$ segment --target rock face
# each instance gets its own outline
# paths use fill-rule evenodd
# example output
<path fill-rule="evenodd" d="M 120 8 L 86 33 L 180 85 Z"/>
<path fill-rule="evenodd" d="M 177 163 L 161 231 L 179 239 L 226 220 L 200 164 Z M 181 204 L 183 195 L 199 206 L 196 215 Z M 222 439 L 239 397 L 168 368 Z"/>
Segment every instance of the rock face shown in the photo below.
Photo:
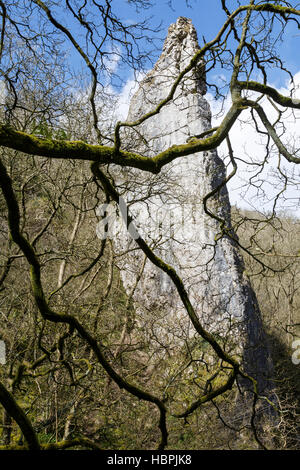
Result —
<path fill-rule="evenodd" d="M 137 170 L 129 170 L 120 177 L 124 198 L 136 220 L 139 231 L 158 255 L 166 262 L 174 267 L 182 278 L 198 316 L 203 326 L 216 335 L 227 350 L 241 357 L 246 371 L 258 377 L 261 389 L 267 385 L 266 379 L 271 370 L 271 363 L 256 299 L 248 280 L 244 275 L 243 261 L 234 242 L 226 236 L 220 237 L 220 223 L 204 212 L 203 198 L 225 180 L 225 166 L 215 150 L 183 157 L 174 161 L 158 176 L 149 176 Z M 138 325 L 142 328 L 147 326 L 147 333 L 160 343 L 170 347 L 195 333 L 172 282 L 166 275 L 148 261 L 144 264 L 144 256 L 135 243 L 127 234 L 124 224 L 117 236 L 116 250 L 120 253 L 129 252 L 120 259 L 121 273 L 126 292 L 133 297 Z M 200 64 L 197 69 L 187 75 L 178 88 L 173 99 L 155 115 L 127 133 L 127 149 L 132 149 L 150 157 L 175 144 L 186 143 L 188 138 L 211 128 L 211 115 L 209 105 L 204 96 L 206 92 L 204 65 Z M 190 20 L 181 17 L 170 27 L 161 56 L 151 72 L 147 74 L 131 102 L 127 121 L 133 121 L 155 108 L 158 103 L 167 96 L 176 77 L 187 65 L 199 47 L 196 32 Z M 225 220 L 226 226 L 230 228 L 230 206 L 226 185 L 208 201 L 209 210 Z"/>

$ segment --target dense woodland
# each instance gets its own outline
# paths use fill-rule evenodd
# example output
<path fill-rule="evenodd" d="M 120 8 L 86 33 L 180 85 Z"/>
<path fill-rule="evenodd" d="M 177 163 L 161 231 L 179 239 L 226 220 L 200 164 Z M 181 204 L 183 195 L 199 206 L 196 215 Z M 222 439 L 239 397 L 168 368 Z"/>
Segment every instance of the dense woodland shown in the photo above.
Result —
<path fill-rule="evenodd" d="M 271 34 L 275 23 L 281 30 L 283 42 L 286 25 L 293 21 L 299 29 L 300 11 L 287 2 L 251 2 L 229 11 L 226 0 L 219 1 L 226 19 L 217 37 L 201 44 L 201 48 L 177 82 L 203 59 L 208 69 L 218 63 L 228 68 L 231 77 L 225 90 L 206 83 L 220 97 L 225 91 L 232 94 L 232 106 L 218 127 L 190 142 L 149 159 L 122 148 L 121 127 L 138 127 L 139 123 L 116 123 L 116 116 L 107 112 L 112 106 L 117 109 L 116 98 L 101 82 L 101 72 L 108 74 L 109 43 L 119 42 L 122 62 L 136 71 L 143 69 L 146 45 L 135 48 L 142 34 L 150 40 L 156 30 L 145 23 L 127 26 L 118 19 L 114 1 L 96 2 L 67 1 L 62 10 L 57 2 L 25 1 L 0 3 L 2 25 L 0 45 L 1 72 L 5 90 L 1 96 L 0 157 L 0 338 L 6 344 L 6 362 L 0 365 L 0 431 L 1 449 L 210 449 L 299 449 L 299 418 L 300 366 L 292 361 L 294 341 L 300 338 L 300 310 L 299 219 L 276 210 L 276 201 L 283 195 L 286 181 L 296 186 L 296 169 L 291 178 L 281 165 L 281 158 L 294 169 L 300 161 L 296 140 L 287 144 L 284 139 L 284 121 L 289 112 L 300 109 L 299 100 L 281 95 L 267 84 L 268 67 L 276 66 L 290 77 L 275 51 L 277 43 Z M 218 146 L 227 139 L 229 160 L 235 165 L 229 135 L 232 126 L 246 107 L 251 110 L 252 123 L 265 139 L 266 157 L 258 166 L 258 176 L 268 158 L 279 156 L 278 174 L 284 184 L 274 199 L 273 210 L 265 213 L 232 208 L 232 222 L 245 262 L 245 275 L 249 277 L 258 299 L 273 358 L 276 418 L 256 414 L 258 407 L 266 403 L 253 389 L 250 399 L 250 408 L 241 406 L 236 378 L 245 375 L 241 365 L 227 351 L 221 340 L 206 331 L 194 319 L 198 333 L 179 345 L 174 327 L 174 345 L 167 349 L 136 321 L 132 295 L 126 295 L 120 276 L 119 260 L 111 240 L 97 238 L 96 227 L 100 219 L 97 208 L 123 190 L 114 183 L 114 168 L 138 168 L 147 176 L 178 158 Z M 65 38 L 83 59 L 82 76 L 74 75 L 63 59 Z M 77 26 L 82 28 L 88 48 L 76 32 L 63 26 L 63 13 L 71 15 Z M 271 123 L 264 112 L 262 96 L 267 96 L 279 113 Z M 184 292 L 173 270 L 160 260 L 160 266 Z M 150 248 L 141 243 L 145 256 L 159 264 Z M 261 82 L 254 81 L 252 72 L 259 69 L 263 78 Z M 190 317 L 195 314 L 187 299 L 185 306 Z M 133 0 L 133 7 L 143 7 L 143 0 Z M 73 95 L 76 85 L 81 98 L 76 100 Z M 221 227 L 219 236 L 228 236 L 228 231 Z M 247 95 L 249 89 L 256 93 L 257 100 Z M 270 34 L 265 38 L 266 27 Z"/>

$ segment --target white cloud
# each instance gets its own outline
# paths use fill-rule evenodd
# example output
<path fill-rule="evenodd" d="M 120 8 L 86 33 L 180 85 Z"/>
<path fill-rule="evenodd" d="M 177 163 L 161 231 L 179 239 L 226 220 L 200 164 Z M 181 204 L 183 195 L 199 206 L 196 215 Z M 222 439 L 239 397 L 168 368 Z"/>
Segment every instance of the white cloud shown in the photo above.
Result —
<path fill-rule="evenodd" d="M 257 210 L 264 212 L 272 210 L 275 198 L 283 190 L 276 203 L 276 212 L 284 211 L 291 214 L 300 216 L 299 181 L 299 166 L 289 162 L 282 157 L 280 159 L 280 172 L 278 169 L 279 157 L 277 148 L 272 144 L 272 151 L 266 160 L 263 168 L 257 165 L 265 161 L 266 153 L 266 147 L 267 137 L 258 133 L 254 124 L 249 110 L 242 113 L 239 119 L 230 131 L 230 138 L 238 166 L 238 172 L 228 184 L 231 203 L 245 208 Z M 282 140 L 290 150 L 300 148 L 299 129 L 300 111 L 296 110 L 292 111 L 289 110 L 283 114 L 282 120 L 285 127 Z M 215 101 L 212 95 L 207 94 L 207 98 L 210 104 L 212 112 L 212 125 L 215 126 L 219 124 L 231 105 L 231 101 L 228 96 L 223 103 L 224 111 L 220 114 L 221 102 Z M 266 97 L 260 101 L 271 123 L 275 122 L 278 116 L 278 110 L 275 109 Z M 295 99 L 300 98 L 300 71 L 294 76 L 295 88 L 293 95 Z M 217 151 L 227 164 L 229 162 L 227 146 L 224 141 Z M 277 90 L 282 94 L 289 97 L 293 86 L 287 82 L 285 86 Z M 257 115 L 257 122 L 260 130 L 265 130 L 260 120 Z M 279 127 L 277 131 L 279 135 L 284 131 Z M 288 175 L 288 181 L 284 178 L 283 174 Z M 276 107 L 283 111 L 281 106 Z"/>

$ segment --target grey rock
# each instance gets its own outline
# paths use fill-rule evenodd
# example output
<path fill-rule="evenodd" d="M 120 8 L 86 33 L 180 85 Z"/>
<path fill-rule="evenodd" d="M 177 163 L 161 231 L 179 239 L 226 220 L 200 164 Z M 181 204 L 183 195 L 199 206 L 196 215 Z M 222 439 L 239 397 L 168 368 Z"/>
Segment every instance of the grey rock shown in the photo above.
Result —
<path fill-rule="evenodd" d="M 203 326 L 216 335 L 228 351 L 241 358 L 245 371 L 258 379 L 261 391 L 269 385 L 268 377 L 272 372 L 272 365 L 256 297 L 244 272 L 243 260 L 234 241 L 227 236 L 220 237 L 220 223 L 206 214 L 203 205 L 203 197 L 222 183 L 226 173 L 223 162 L 215 150 L 182 157 L 169 164 L 159 175 L 149 175 L 137 170 L 121 171 L 116 177 L 123 191 L 123 196 L 137 222 L 138 229 L 157 255 L 177 270 L 185 285 L 196 312 Z M 147 260 L 143 267 L 144 255 L 127 233 L 124 224 L 115 223 L 115 250 L 120 255 L 119 264 L 122 278 L 127 294 L 133 296 L 138 324 L 149 337 L 170 348 L 195 334 L 178 294 L 170 278 Z M 174 98 L 156 114 L 136 127 L 127 129 L 124 137 L 127 148 L 151 157 L 175 144 L 183 144 L 191 137 L 211 128 L 211 114 L 209 105 L 205 97 L 206 89 L 204 64 L 200 63 L 197 68 L 187 74 L 177 89 Z M 134 121 L 155 108 L 159 102 L 167 96 L 177 76 L 186 66 L 199 48 L 196 32 L 190 19 L 180 17 L 175 24 L 171 24 L 160 58 L 141 83 L 131 102 L 127 121 Z M 234 237 L 231 226 L 231 210 L 227 189 L 224 185 L 219 193 L 209 200 L 208 206 L 211 211 L 223 219 Z"/>

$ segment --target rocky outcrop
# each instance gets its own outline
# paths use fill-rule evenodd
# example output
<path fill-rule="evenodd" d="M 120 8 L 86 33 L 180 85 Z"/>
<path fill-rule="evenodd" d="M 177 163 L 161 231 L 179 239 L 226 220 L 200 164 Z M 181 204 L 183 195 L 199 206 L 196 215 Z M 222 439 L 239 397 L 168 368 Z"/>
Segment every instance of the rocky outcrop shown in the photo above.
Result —
<path fill-rule="evenodd" d="M 127 170 L 126 174 L 119 175 L 124 197 L 137 221 L 138 229 L 159 256 L 176 269 L 183 281 L 200 320 L 204 327 L 217 336 L 227 350 L 242 357 L 246 371 L 258 377 L 261 388 L 265 387 L 272 367 L 255 295 L 244 273 L 243 261 L 234 241 L 226 236 L 220 237 L 220 223 L 205 213 L 202 198 L 224 182 L 226 168 L 215 150 L 180 158 L 171 163 L 158 176 L 150 176 L 137 170 Z M 119 264 L 124 285 L 128 294 L 132 294 L 139 326 L 160 343 L 170 347 L 178 341 L 192 337 L 194 333 L 180 299 L 171 281 L 167 275 L 147 261 L 134 242 L 127 234 L 124 225 L 116 236 L 116 251 L 127 254 L 120 258 Z M 200 63 L 197 68 L 188 74 L 177 88 L 174 98 L 156 114 L 137 127 L 127 131 L 126 140 L 128 149 L 133 149 L 149 157 L 175 144 L 185 143 L 188 138 L 211 128 L 211 115 L 209 105 L 205 98 L 206 89 L 204 65 Z M 155 108 L 158 103 L 167 96 L 174 81 L 199 48 L 196 32 L 190 20 L 180 17 L 175 24 L 171 25 L 160 57 L 153 69 L 145 77 L 131 102 L 127 121 L 133 121 Z M 211 212 L 224 219 L 227 228 L 231 228 L 230 215 L 230 206 L 226 185 L 215 196 L 209 199 L 208 206 Z"/>

